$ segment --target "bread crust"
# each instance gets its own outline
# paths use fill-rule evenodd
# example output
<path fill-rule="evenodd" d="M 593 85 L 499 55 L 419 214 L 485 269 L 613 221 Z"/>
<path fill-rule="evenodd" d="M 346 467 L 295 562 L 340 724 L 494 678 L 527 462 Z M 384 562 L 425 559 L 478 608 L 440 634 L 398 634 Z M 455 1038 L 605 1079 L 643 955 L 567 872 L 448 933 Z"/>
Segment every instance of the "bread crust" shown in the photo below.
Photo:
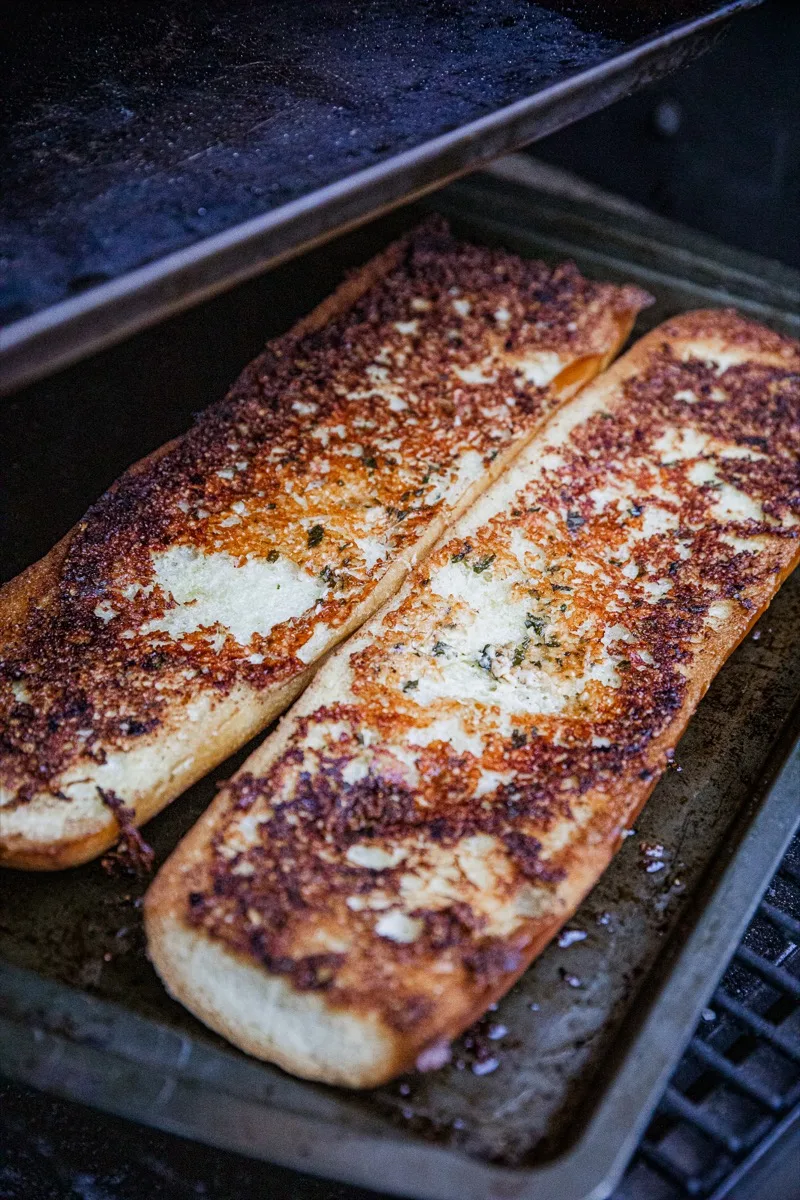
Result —
<path fill-rule="evenodd" d="M 572 268 L 555 269 L 456 243 L 436 220 L 404 238 L 373 259 L 246 369 L 226 400 L 202 415 L 194 429 L 134 465 L 47 556 L 0 590 L 0 865 L 53 870 L 86 862 L 119 838 L 117 819 L 101 797 L 111 792 L 142 824 L 272 721 L 305 688 L 321 659 L 388 599 L 413 564 L 507 465 L 549 412 L 615 356 L 647 296 L 635 289 L 588 283 Z M 496 444 L 490 444 L 495 415 L 482 415 L 477 393 L 497 402 L 500 386 L 446 377 L 438 396 L 427 374 L 444 344 L 433 319 L 449 300 L 445 285 L 471 299 L 448 317 L 464 341 L 490 353 L 507 374 L 511 362 L 494 333 L 476 325 L 479 303 L 504 294 L 522 365 L 560 356 L 546 386 L 523 381 L 519 405 Z M 254 633 L 252 612 L 273 568 L 284 594 L 303 591 L 306 599 L 273 626 L 262 610 Z M 441 427 L 437 474 L 422 469 L 424 438 L 413 425 Z M 227 621 L 228 598 L 249 570 L 254 582 L 235 615 L 246 631 L 239 638 Z M 525 305 L 546 317 L 553 335 L 526 334 Z M 395 433 L 397 460 L 385 451 L 369 458 L 358 440 L 390 444 Z M 373 488 L 381 515 L 371 526 L 363 499 Z M 210 579 L 199 599 L 187 596 L 210 562 Z M 205 605 L 203 622 L 192 628 L 190 605 Z M 400 493 L 413 495 L 408 509 L 398 508 Z M 367 434 L 360 430 L 372 411 L 377 416 Z"/>
<path fill-rule="evenodd" d="M 691 715 L 716 674 L 800 560 L 800 488 L 796 444 L 800 427 L 800 346 L 728 311 L 687 313 L 654 330 L 554 417 L 500 481 L 443 538 L 394 598 L 328 662 L 276 731 L 258 748 L 162 868 L 144 901 L 149 954 L 171 995 L 240 1048 L 302 1076 L 351 1087 L 372 1087 L 439 1055 L 444 1046 L 506 992 L 580 904 L 613 856 L 669 761 Z M 553 665 L 551 641 L 567 659 L 575 629 L 604 616 L 585 653 L 601 673 L 549 711 L 539 675 L 528 681 L 527 708 L 484 696 L 479 703 L 440 685 L 460 636 L 459 605 L 442 607 L 455 573 L 466 570 L 473 625 L 489 602 L 472 598 L 490 568 L 502 585 L 505 610 L 515 604 L 516 572 L 525 562 L 530 639 L 513 668 L 539 655 L 550 680 L 568 686 L 576 670 Z M 481 649 L 499 691 L 520 682 L 495 645 Z M 431 738 L 436 723 L 456 711 L 448 753 Z M 536 564 L 521 535 L 541 549 L 549 529 L 557 546 Z M 557 637 L 539 638 L 537 613 L 546 612 Z M 457 885 L 446 872 L 455 860 L 463 876 Z M 484 749 L 464 749 L 479 731 Z"/>

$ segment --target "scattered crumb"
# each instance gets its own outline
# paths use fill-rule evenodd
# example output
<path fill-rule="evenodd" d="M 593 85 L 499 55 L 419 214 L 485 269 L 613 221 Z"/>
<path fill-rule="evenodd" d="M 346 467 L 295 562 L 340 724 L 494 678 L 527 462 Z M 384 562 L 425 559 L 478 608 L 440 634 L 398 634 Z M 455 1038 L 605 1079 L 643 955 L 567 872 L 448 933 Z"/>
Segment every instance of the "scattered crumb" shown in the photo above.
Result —
<path fill-rule="evenodd" d="M 717 1020 L 717 1014 L 713 1009 L 709 1008 L 704 1008 L 701 1015 L 703 1021 L 707 1022 L 711 1022 Z"/>
<path fill-rule="evenodd" d="M 509 1032 L 504 1024 L 489 1020 L 485 1014 L 478 1022 L 466 1030 L 461 1039 L 461 1048 L 465 1057 L 465 1063 L 478 1075 L 487 1074 L 499 1064 L 498 1053 L 501 1048 L 498 1044 Z M 490 1062 L 495 1064 L 487 1070 L 477 1069 Z"/>
<path fill-rule="evenodd" d="M 418 1071 L 423 1072 L 438 1070 L 446 1065 L 451 1060 L 451 1045 L 446 1039 L 439 1039 L 423 1050 L 416 1059 L 416 1067 Z"/>
<path fill-rule="evenodd" d="M 659 843 L 654 843 L 640 842 L 641 864 L 647 873 L 652 874 L 659 872 L 664 869 L 667 865 L 666 859 L 668 854 L 663 845 Z"/>
<path fill-rule="evenodd" d="M 567 929 L 562 931 L 558 938 L 558 945 L 562 948 L 566 948 L 575 943 L 586 939 L 587 933 L 584 931 L 576 929 Z"/>
<path fill-rule="evenodd" d="M 490 1040 L 495 1041 L 504 1037 L 508 1032 L 507 1026 L 498 1023 L 490 1025 L 487 1031 L 487 1036 Z"/>
<path fill-rule="evenodd" d="M 679 773 L 682 771 L 682 767 L 675 761 L 675 749 L 668 749 L 665 753 L 666 760 L 669 768 Z"/>
<path fill-rule="evenodd" d="M 475 1062 L 472 1066 L 472 1073 L 478 1076 L 483 1076 L 494 1072 L 499 1066 L 499 1060 L 493 1057 L 482 1061 Z"/>

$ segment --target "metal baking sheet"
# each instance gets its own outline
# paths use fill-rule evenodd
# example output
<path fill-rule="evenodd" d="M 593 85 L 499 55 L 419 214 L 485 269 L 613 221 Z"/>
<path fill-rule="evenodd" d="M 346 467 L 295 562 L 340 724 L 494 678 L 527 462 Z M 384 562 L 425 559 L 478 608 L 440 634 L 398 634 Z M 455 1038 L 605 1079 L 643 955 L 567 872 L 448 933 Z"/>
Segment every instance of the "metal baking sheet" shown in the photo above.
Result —
<path fill-rule="evenodd" d="M 0 1070 L 22 1081 L 188 1137 L 383 1191 L 439 1200 L 526 1196 L 534 1200 L 597 1200 L 611 1191 L 797 822 L 800 793 L 800 572 L 787 582 L 755 631 L 735 652 L 708 692 L 678 749 L 675 766 L 658 786 L 630 838 L 568 927 L 587 935 L 569 945 L 552 944 L 478 1030 L 459 1042 L 450 1067 L 358 1095 L 300 1082 L 229 1047 L 168 999 L 145 958 L 140 917 L 141 883 L 108 878 L 97 864 L 53 876 L 0 872 Z M 722 247 L 530 161 L 519 158 L 445 190 L 434 201 L 462 233 L 553 259 L 571 255 L 588 274 L 641 281 L 658 299 L 641 317 L 639 333 L 671 313 L 704 304 L 733 304 L 782 330 L 800 333 L 800 274 Z M 113 438 L 121 417 L 107 406 L 112 359 L 91 370 L 66 372 L 63 386 L 48 380 L 0 415 L 0 446 L 10 447 L 22 544 L 31 555 L 47 548 L 69 522 L 65 509 L 86 504 L 109 478 L 87 442 Z M 323 264 L 351 265 L 420 215 L 412 206 L 260 281 L 261 299 L 286 294 L 287 279 L 302 288 L 290 303 L 308 307 L 329 284 Z M 241 760 L 243 751 L 146 827 L 161 861 Z M 62 419 L 66 393 L 76 437 L 69 460 L 51 478 L 36 465 Z M 132 386 L 124 428 L 133 429 L 154 406 L 146 388 Z M 134 348 L 129 357 L 129 376 L 159 377 L 159 347 L 151 342 L 152 365 Z M 176 422 L 182 405 L 212 400 L 170 379 L 175 408 L 157 419 Z M 642 843 L 664 845 L 666 868 L 649 874 Z M 230 313 L 253 303 L 252 285 L 227 298 Z M 36 475 L 37 506 L 19 502 L 30 474 Z M 183 334 L 189 355 L 197 329 L 194 314 Z M 95 439 L 85 439 L 86 423 L 95 422 Z M 498 1064 L 485 1072 L 487 1055 Z"/>
<path fill-rule="evenodd" d="M 624 6 L 592 0 L 475 0 L 454 5 L 450 0 L 329 0 L 309 6 L 286 0 L 171 0 L 149 9 L 90 0 L 78 6 L 40 0 L 36 5 L 6 6 L 0 21 L 0 63 L 5 116 L 0 141 L 0 326 L 0 388 L 6 392 L 238 282 L 318 241 L 592 112 L 678 67 L 711 45 L 728 17 L 759 0 L 637 0 Z"/>

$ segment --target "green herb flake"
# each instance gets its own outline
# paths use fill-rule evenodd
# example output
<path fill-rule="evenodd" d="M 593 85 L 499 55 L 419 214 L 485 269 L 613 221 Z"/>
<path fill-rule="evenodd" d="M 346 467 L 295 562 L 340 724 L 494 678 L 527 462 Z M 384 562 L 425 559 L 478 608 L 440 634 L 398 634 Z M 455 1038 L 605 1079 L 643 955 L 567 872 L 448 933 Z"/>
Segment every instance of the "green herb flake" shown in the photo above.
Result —
<path fill-rule="evenodd" d="M 496 557 L 495 553 L 491 553 L 480 558 L 472 567 L 474 573 L 479 574 L 485 571 L 489 567 Z"/>
<path fill-rule="evenodd" d="M 433 654 L 436 656 L 440 656 L 444 655 L 446 651 L 449 647 L 444 643 L 438 640 L 433 647 Z"/>
<path fill-rule="evenodd" d="M 533 629 L 539 637 L 543 634 L 544 627 L 548 621 L 547 617 L 528 613 L 525 619 L 525 627 L 529 629 Z"/>
<path fill-rule="evenodd" d="M 318 546 L 324 538 L 325 532 L 323 525 L 316 524 L 309 529 L 307 537 L 307 542 L 309 549 Z"/>
<path fill-rule="evenodd" d="M 273 549 L 267 554 L 266 559 L 268 563 L 274 563 L 278 560 L 280 556 L 278 551 Z"/>
<path fill-rule="evenodd" d="M 522 641 L 515 649 L 512 660 L 513 666 L 517 667 L 521 665 L 525 658 L 530 643 L 530 639 L 526 637 Z"/>
<path fill-rule="evenodd" d="M 411 679 L 404 682 L 402 686 L 402 691 L 406 693 L 417 689 L 419 680 L 415 679 Z"/>

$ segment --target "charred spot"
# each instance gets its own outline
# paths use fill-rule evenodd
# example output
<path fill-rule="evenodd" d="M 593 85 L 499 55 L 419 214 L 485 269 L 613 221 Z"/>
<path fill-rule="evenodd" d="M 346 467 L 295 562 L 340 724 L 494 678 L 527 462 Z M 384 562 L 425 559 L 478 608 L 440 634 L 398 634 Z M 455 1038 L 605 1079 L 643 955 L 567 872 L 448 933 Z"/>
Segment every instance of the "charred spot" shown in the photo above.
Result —
<path fill-rule="evenodd" d="M 155 855 L 153 849 L 144 840 L 135 825 L 135 813 L 133 809 L 125 805 L 123 800 L 112 791 L 98 787 L 97 791 L 104 804 L 113 814 L 119 827 L 120 837 L 116 847 L 102 858 L 101 865 L 108 874 L 120 874 L 141 877 L 152 872 Z"/>
<path fill-rule="evenodd" d="M 555 884 L 562 880 L 566 873 L 564 869 L 552 866 L 542 861 L 541 856 L 542 844 L 536 838 L 517 831 L 511 831 L 503 835 L 503 842 L 514 864 L 525 878 L 543 884 Z"/>
<path fill-rule="evenodd" d="M 339 797 L 337 789 L 333 791 L 330 807 L 335 832 L 347 842 L 356 840 L 364 836 L 372 837 L 413 821 L 416 811 L 415 797 L 410 789 L 386 781 L 378 777 L 368 777 L 351 786 L 345 794 Z"/>
<path fill-rule="evenodd" d="M 234 808 L 238 810 L 248 810 L 253 804 L 264 792 L 264 781 L 256 777 L 250 772 L 244 772 L 236 776 L 229 785 Z"/>
<path fill-rule="evenodd" d="M 520 951 L 499 939 L 488 939 L 476 946 L 467 947 L 462 954 L 462 962 L 472 975 L 481 980 L 487 981 L 518 971 L 522 963 L 522 955 Z"/>
<path fill-rule="evenodd" d="M 484 921 L 474 913 L 471 907 L 464 903 L 458 902 L 444 909 L 432 910 L 415 910 L 412 915 L 423 920 L 425 944 L 436 950 L 443 950 L 460 944 L 474 936 L 475 932 L 483 926 Z"/>
<path fill-rule="evenodd" d="M 402 1032 L 412 1029 L 430 1016 L 434 1010 L 434 1006 L 428 997 L 416 995 L 408 997 L 404 996 L 396 998 L 392 996 L 387 997 L 387 1020 L 392 1027 Z"/>
<path fill-rule="evenodd" d="M 140 720 L 133 718 L 125 718 L 120 721 L 120 733 L 125 736 L 134 737 L 139 737 L 152 732 L 159 726 L 160 722 L 158 718 L 151 718 L 148 720 Z"/>
<path fill-rule="evenodd" d="M 259 931 L 252 935 L 250 942 L 251 953 L 271 972 L 289 977 L 293 985 L 299 990 L 324 990 L 332 985 L 337 970 L 341 967 L 344 959 L 342 955 L 327 953 L 294 958 L 287 956 L 273 956 L 267 948 L 267 938 Z"/>
<path fill-rule="evenodd" d="M 153 651 L 143 657 L 141 664 L 143 669 L 148 672 L 156 672 L 162 670 L 169 660 L 167 655 L 159 651 Z"/>

